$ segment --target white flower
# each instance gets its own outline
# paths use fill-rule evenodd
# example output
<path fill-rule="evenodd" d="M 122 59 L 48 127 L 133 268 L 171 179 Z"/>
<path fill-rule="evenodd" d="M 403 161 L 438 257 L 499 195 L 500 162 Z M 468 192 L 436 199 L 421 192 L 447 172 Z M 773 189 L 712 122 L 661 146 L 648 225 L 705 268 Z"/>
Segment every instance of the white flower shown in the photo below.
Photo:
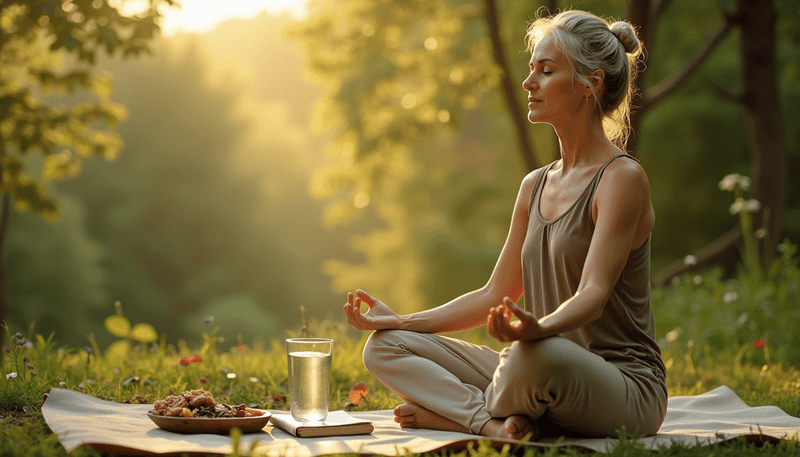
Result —
<path fill-rule="evenodd" d="M 735 173 L 727 175 L 720 181 L 718 185 L 721 190 L 734 191 L 737 187 L 744 191 L 749 190 L 750 186 L 750 178 L 746 176 L 743 176 Z"/>
<path fill-rule="evenodd" d="M 751 213 L 758 212 L 760 209 L 760 202 L 754 199 L 750 199 L 746 201 L 744 206 L 744 210 Z"/>
<path fill-rule="evenodd" d="M 693 283 L 696 285 L 700 285 L 702 282 L 702 276 L 698 275 L 695 275 L 693 278 Z"/>
<path fill-rule="evenodd" d="M 725 303 L 729 303 L 736 300 L 738 297 L 738 293 L 735 291 L 731 291 L 724 294 L 723 299 Z"/>
<path fill-rule="evenodd" d="M 9 379 L 14 379 L 18 377 L 18 373 L 16 372 L 13 372 L 6 374 L 6 378 Z"/>
<path fill-rule="evenodd" d="M 697 258 L 693 255 L 687 255 L 684 259 L 684 264 L 689 266 L 693 266 L 697 264 Z"/>

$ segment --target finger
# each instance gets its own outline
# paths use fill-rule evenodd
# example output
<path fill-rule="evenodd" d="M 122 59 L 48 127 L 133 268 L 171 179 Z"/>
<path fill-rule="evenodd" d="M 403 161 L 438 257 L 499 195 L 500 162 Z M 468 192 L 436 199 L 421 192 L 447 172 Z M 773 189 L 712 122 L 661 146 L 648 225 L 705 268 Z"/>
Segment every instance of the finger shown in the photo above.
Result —
<path fill-rule="evenodd" d="M 356 296 L 362 300 L 368 307 L 372 308 L 378 301 L 373 297 L 365 291 L 357 288 L 356 292 Z"/>
<path fill-rule="evenodd" d="M 526 311 L 520 307 L 508 297 L 503 300 L 507 307 L 515 316 L 521 320 L 525 320 L 529 317 Z"/>
<path fill-rule="evenodd" d="M 354 302 L 353 303 L 354 296 L 352 292 L 348 292 L 347 297 L 347 301 L 349 304 L 353 304 Z"/>

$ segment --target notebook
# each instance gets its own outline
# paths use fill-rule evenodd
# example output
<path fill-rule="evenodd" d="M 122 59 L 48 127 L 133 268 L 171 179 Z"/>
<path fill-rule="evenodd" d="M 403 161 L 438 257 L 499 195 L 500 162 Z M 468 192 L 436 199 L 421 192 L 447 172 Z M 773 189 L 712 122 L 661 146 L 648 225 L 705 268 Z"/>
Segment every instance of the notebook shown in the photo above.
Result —
<path fill-rule="evenodd" d="M 344 411 L 331 411 L 324 422 L 318 423 L 305 423 L 297 421 L 289 414 L 277 413 L 273 413 L 270 419 L 270 423 L 279 428 L 299 438 L 352 435 L 371 434 L 374 428 L 371 421 L 355 419 Z"/>

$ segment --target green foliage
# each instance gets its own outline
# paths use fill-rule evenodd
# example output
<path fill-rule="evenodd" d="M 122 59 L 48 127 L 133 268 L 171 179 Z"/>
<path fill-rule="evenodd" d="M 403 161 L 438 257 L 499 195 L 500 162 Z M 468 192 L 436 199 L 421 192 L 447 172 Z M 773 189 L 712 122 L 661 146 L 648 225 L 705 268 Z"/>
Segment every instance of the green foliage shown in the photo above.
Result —
<path fill-rule="evenodd" d="M 143 344 L 153 343 L 158 339 L 158 335 L 152 325 L 145 323 L 138 323 L 132 327 L 130 322 L 122 313 L 121 302 L 117 301 L 115 304 L 116 314 L 106 317 L 103 324 L 105 328 L 111 335 L 121 339 L 114 342 L 110 345 L 106 351 L 105 356 L 113 358 L 122 358 L 126 357 L 133 341 Z"/>
<path fill-rule="evenodd" d="M 753 275 L 743 269 L 738 278 L 724 279 L 721 268 L 714 268 L 698 274 L 687 274 L 675 280 L 671 286 L 653 290 L 652 301 L 660 331 L 664 332 L 661 342 L 662 347 L 696 348 L 703 351 L 706 346 L 713 352 L 728 350 L 738 354 L 735 358 L 737 363 L 743 360 L 753 363 L 766 363 L 764 350 L 751 347 L 758 337 L 765 340 L 773 361 L 797 365 L 800 361 L 800 338 L 796 330 L 796 324 L 800 318 L 800 270 L 797 265 L 796 247 L 787 241 L 781 245 L 781 254 L 767 270 L 765 274 Z"/>
<path fill-rule="evenodd" d="M 159 8 L 161 4 L 172 5 L 174 0 L 152 0 L 143 15 L 132 17 L 124 16 L 106 1 L 67 1 L 38 0 L 3 2 L 0 6 L 0 113 L 0 166 L 2 170 L 1 193 L 13 197 L 17 210 L 23 211 L 29 208 L 53 220 L 57 214 L 57 202 L 47 192 L 45 185 L 50 180 L 73 176 L 79 172 L 83 158 L 93 156 L 114 159 L 121 146 L 120 138 L 111 131 L 125 115 L 124 107 L 109 100 L 110 82 L 108 75 L 94 73 L 91 69 L 101 48 L 109 55 L 118 51 L 125 56 L 136 55 L 148 50 L 147 44 L 158 30 Z M 43 155 L 39 178 L 29 171 L 24 157 L 35 150 Z M 59 100 L 58 95 L 78 91 L 90 94 L 95 100 L 70 103 L 66 100 Z"/>
<path fill-rule="evenodd" d="M 9 371 L 3 370 L 5 381 L 0 392 L 0 408 L 32 410 L 39 405 L 43 394 L 49 389 L 52 379 L 42 379 L 39 375 L 36 364 L 40 360 L 33 360 L 25 354 L 25 349 L 34 345 L 33 343 L 18 332 L 12 335 L 10 329 L 6 326 L 1 329 L 6 335 L 11 343 L 8 360 Z M 48 349 L 52 346 L 52 335 L 47 339 L 37 334 L 36 339 L 39 346 Z"/>
<path fill-rule="evenodd" d="M 281 20 L 265 16 L 253 21 L 239 21 L 206 37 L 174 37 L 153 42 L 154 55 L 131 62 L 115 59 L 98 59 L 97 67 L 114 75 L 117 86 L 113 97 L 128 107 L 129 117 L 118 129 L 125 145 L 114 163 L 86 162 L 80 179 L 60 182 L 51 189 L 62 205 L 61 222 L 53 227 L 37 223 L 24 214 L 14 216 L 9 231 L 8 271 L 12 300 L 30 305 L 11 314 L 11 322 L 18 326 L 35 319 L 38 327 L 55 333 L 62 342 L 82 347 L 87 333 L 93 333 L 103 351 L 114 340 L 102 326 L 109 303 L 119 300 L 125 303 L 125 316 L 133 322 L 147 322 L 172 339 L 186 338 L 199 345 L 203 316 L 214 315 L 220 328 L 218 334 L 229 342 L 274 337 L 301 304 L 320 319 L 336 312 L 330 305 L 344 300 L 331 293 L 320 265 L 323 255 L 348 256 L 345 239 L 353 229 L 326 231 L 319 220 L 322 204 L 308 196 L 308 176 L 321 162 L 316 141 L 296 118 L 309 115 L 311 106 L 292 101 L 312 93 L 307 82 L 285 90 L 282 100 L 253 100 L 250 92 L 262 89 L 247 83 L 245 75 L 254 71 L 241 62 L 265 67 L 292 53 L 290 44 L 280 41 Z M 269 37 L 240 49 L 243 34 L 251 38 L 256 32 Z M 297 73 L 283 77 L 289 81 L 299 78 Z M 230 49 L 231 61 L 221 51 Z"/>

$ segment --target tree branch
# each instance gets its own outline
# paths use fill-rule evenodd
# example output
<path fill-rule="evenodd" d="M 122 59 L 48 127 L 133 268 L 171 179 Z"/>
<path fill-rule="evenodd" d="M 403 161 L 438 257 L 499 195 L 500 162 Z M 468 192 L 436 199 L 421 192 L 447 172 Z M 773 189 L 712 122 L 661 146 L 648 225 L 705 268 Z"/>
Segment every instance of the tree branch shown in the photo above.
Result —
<path fill-rule="evenodd" d="M 732 28 L 732 21 L 725 19 L 715 32 L 711 35 L 704 45 L 690 58 L 682 69 L 676 71 L 645 91 L 643 105 L 641 109 L 648 109 L 676 90 L 690 78 L 697 71 L 712 52 Z"/>
<path fill-rule="evenodd" d="M 745 98 L 743 94 L 736 94 L 729 91 L 720 86 L 715 85 L 714 90 L 718 96 L 724 99 L 735 103 L 744 104 L 745 102 Z"/>
<path fill-rule="evenodd" d="M 529 170 L 538 168 L 533 146 L 528 135 L 527 122 L 518 102 L 519 93 L 515 90 L 516 84 L 512 81 L 510 69 L 506 60 L 502 41 L 500 36 L 498 16 L 494 0 L 485 0 L 485 19 L 491 41 L 494 61 L 501 69 L 501 84 L 507 108 L 516 130 L 520 151 Z"/>
<path fill-rule="evenodd" d="M 652 276 L 651 283 L 655 286 L 663 286 L 669 283 L 673 278 L 681 275 L 686 272 L 695 270 L 714 263 L 736 247 L 737 242 L 742 238 L 741 226 L 737 225 L 712 242 L 704 248 L 694 254 L 696 261 L 690 265 L 685 263 L 683 259 L 675 261 Z"/>

